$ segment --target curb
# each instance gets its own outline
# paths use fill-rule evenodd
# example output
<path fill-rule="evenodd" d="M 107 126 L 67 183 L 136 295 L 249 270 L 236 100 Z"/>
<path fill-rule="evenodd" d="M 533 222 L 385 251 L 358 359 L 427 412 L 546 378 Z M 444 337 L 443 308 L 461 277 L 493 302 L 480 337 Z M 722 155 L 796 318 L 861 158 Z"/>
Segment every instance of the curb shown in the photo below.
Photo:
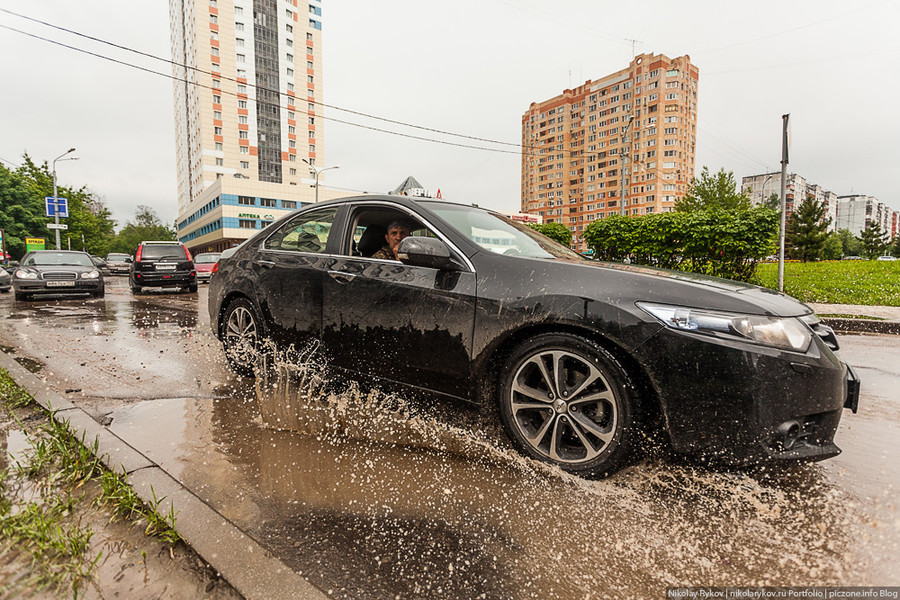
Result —
<path fill-rule="evenodd" d="M 88 413 L 60 395 L 45 382 L 22 366 L 10 355 L 0 351 L 0 367 L 6 370 L 17 384 L 27 390 L 37 403 L 49 411 L 54 420 L 67 425 L 73 435 L 89 448 L 97 441 L 98 456 L 107 468 L 118 474 L 124 473 L 126 482 L 148 506 L 161 499 L 158 510 L 164 515 L 171 511 L 177 515 L 176 531 L 195 551 L 241 594 L 249 600 L 289 599 L 310 600 L 325 600 L 329 597 L 289 568 L 231 522 L 218 513 L 154 462 L 94 420 Z"/>
<path fill-rule="evenodd" d="M 896 335 L 900 335 L 900 322 L 869 319 L 835 318 L 821 318 L 822 322 L 833 329 L 838 333 L 862 333 Z"/>

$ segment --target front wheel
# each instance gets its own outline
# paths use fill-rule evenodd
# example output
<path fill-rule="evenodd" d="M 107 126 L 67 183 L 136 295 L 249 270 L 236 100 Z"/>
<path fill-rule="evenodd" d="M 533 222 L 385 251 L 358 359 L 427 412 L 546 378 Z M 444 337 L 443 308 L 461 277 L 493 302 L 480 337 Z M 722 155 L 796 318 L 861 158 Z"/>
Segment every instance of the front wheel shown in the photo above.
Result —
<path fill-rule="evenodd" d="M 504 366 L 500 402 L 500 414 L 508 435 L 525 454 L 581 476 L 605 476 L 621 468 L 629 458 L 637 437 L 634 425 L 637 400 L 628 374 L 613 355 L 589 340 L 572 334 L 541 334 L 516 348 Z"/>
<path fill-rule="evenodd" d="M 244 298 L 238 298 L 231 302 L 226 309 L 222 322 L 222 333 L 221 337 L 228 364 L 232 371 L 239 375 L 249 377 L 254 376 L 254 369 L 262 336 L 262 327 L 254 307 L 250 301 Z"/>

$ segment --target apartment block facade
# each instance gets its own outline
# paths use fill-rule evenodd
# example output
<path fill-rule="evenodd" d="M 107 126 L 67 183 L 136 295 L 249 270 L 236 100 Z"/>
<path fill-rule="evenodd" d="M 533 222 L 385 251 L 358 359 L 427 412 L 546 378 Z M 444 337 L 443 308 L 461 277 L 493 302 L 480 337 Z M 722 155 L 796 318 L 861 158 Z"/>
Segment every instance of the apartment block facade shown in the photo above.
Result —
<path fill-rule="evenodd" d="M 838 195 L 817 184 L 811 184 L 803 177 L 795 173 L 788 173 L 786 178 L 785 195 L 786 214 L 790 215 L 807 197 L 812 196 L 815 200 L 824 204 L 826 215 L 829 222 L 827 231 L 837 231 Z M 781 171 L 742 177 L 741 192 L 748 197 L 754 205 L 765 204 L 773 195 L 780 199 L 781 191 Z"/>
<path fill-rule="evenodd" d="M 322 100 L 322 0 L 170 0 L 171 38 L 175 80 L 174 90 L 178 187 L 177 237 L 194 251 L 219 251 L 238 244 L 278 217 L 315 198 L 309 166 L 324 163 L 320 104 Z M 320 200 L 332 196 L 320 189 Z"/>
<path fill-rule="evenodd" d="M 838 197 L 838 229 L 847 229 L 855 235 L 859 235 L 865 230 L 877 224 L 882 231 L 888 234 L 888 238 L 892 240 L 898 233 L 897 229 L 898 213 L 872 196 L 856 194 Z"/>
<path fill-rule="evenodd" d="M 660 54 L 642 54 L 635 57 L 627 68 L 597 80 L 590 80 L 551 99 L 532 103 L 522 117 L 521 212 L 540 216 L 544 222 L 560 222 L 573 232 L 573 247 L 580 252 L 590 252 L 581 236 L 591 222 L 614 214 L 639 215 L 672 210 L 676 200 L 683 196 L 695 171 L 697 100 L 699 71 L 687 55 L 673 59 Z"/>

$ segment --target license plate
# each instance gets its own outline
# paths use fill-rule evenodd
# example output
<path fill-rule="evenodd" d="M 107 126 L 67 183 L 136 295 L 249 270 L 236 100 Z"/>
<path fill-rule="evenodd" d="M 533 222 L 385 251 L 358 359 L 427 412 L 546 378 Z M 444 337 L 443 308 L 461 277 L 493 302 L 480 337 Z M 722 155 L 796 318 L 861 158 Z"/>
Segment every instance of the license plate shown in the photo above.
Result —
<path fill-rule="evenodd" d="M 46 284 L 47 287 L 74 287 L 76 282 L 72 281 L 47 281 Z"/>
<path fill-rule="evenodd" d="M 166 263 L 159 263 L 154 266 L 157 271 L 172 271 L 176 270 L 177 266 L 176 264 Z"/>

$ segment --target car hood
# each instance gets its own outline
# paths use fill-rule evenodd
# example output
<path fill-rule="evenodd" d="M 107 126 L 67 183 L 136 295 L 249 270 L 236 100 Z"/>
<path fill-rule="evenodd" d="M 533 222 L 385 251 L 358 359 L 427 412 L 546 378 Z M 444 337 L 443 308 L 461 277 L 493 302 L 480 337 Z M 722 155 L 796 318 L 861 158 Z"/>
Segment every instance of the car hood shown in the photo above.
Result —
<path fill-rule="evenodd" d="M 37 266 L 33 265 L 31 266 L 20 266 L 15 268 L 14 270 L 22 270 L 40 274 L 50 272 L 74 272 L 78 273 L 94 271 L 100 269 L 95 266 L 67 265 L 41 265 Z"/>
<path fill-rule="evenodd" d="M 737 313 L 785 317 L 800 316 L 813 312 L 808 306 L 789 296 L 766 288 L 730 280 L 696 274 L 642 266 L 590 261 L 547 260 L 510 257 L 494 257 L 491 261 L 512 260 L 517 262 L 523 276 L 541 284 L 541 293 L 576 295 L 623 306 L 643 302 L 682 306 L 692 308 L 724 311 Z M 502 265 L 496 266 L 502 269 L 509 268 Z"/>

